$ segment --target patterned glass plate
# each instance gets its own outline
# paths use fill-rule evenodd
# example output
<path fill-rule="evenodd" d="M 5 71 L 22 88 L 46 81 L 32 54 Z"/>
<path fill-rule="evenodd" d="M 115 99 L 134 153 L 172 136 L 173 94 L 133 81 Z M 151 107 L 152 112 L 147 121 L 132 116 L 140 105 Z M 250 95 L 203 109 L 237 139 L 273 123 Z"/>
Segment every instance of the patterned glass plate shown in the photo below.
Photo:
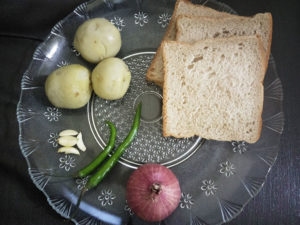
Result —
<path fill-rule="evenodd" d="M 53 176 L 71 174 L 90 162 L 103 148 L 108 139 L 109 133 L 108 127 L 103 124 L 106 119 L 115 123 L 118 131 L 117 145 L 123 139 L 130 129 L 137 101 L 144 102 L 140 131 L 138 136 L 106 178 L 96 188 L 85 195 L 73 220 L 77 224 L 126 224 L 139 225 L 148 224 L 136 217 L 126 203 L 125 194 L 126 182 L 135 168 L 143 163 L 154 162 L 170 167 L 179 179 L 182 191 L 180 204 L 173 214 L 165 220 L 155 224 L 183 225 L 218 224 L 229 221 L 238 215 L 249 200 L 257 194 L 264 184 L 266 177 L 277 157 L 284 120 L 282 110 L 282 86 L 277 74 L 274 60 L 271 55 L 264 83 L 265 91 L 263 114 L 263 125 L 261 137 L 258 143 L 205 141 L 198 137 L 184 139 L 166 138 L 162 136 L 162 123 L 161 112 L 162 92 L 160 88 L 145 81 L 145 74 L 170 20 L 174 6 L 174 1 L 168 0 L 161 1 L 141 0 L 94 0 L 80 5 L 69 15 L 54 26 L 46 40 L 36 49 L 28 70 L 24 73 L 21 85 L 22 91 L 17 110 L 20 136 L 19 141 L 22 152 L 27 162 L 29 173 L 34 183 L 45 195 L 50 205 L 63 217 L 68 218 L 75 210 L 75 205 L 80 192 L 89 179 L 71 179 Z M 123 44 L 118 56 L 126 62 L 132 73 L 132 81 L 129 89 L 124 98 L 116 101 L 105 101 L 93 95 L 87 106 L 77 110 L 66 110 L 53 107 L 46 98 L 44 91 L 44 83 L 48 74 L 59 67 L 69 64 L 78 63 L 91 69 L 95 66 L 85 62 L 73 47 L 72 42 L 76 28 L 84 21 L 96 17 L 105 17 L 120 29 Z M 82 132 L 87 151 L 78 155 L 64 155 L 57 153 L 58 145 L 57 141 L 58 133 L 65 129 L 74 129 Z M 197 0 L 196 4 L 205 4 L 215 9 L 235 14 L 231 7 L 213 0 L 207 1 Z"/>

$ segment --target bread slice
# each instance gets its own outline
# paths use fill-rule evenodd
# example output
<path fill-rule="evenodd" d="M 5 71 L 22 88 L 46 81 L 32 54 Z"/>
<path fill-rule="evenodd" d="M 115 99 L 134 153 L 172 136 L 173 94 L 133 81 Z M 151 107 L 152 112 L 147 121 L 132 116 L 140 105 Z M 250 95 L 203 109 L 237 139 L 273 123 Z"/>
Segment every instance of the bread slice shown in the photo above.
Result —
<path fill-rule="evenodd" d="M 162 40 L 175 40 L 176 36 L 176 20 L 178 15 L 182 15 L 203 16 L 216 18 L 225 17 L 232 17 L 230 16 L 238 17 L 228 13 L 222 12 L 217 11 L 208 7 L 202 6 L 203 5 L 194 4 L 187 0 L 177 0 L 173 13 L 172 17 L 166 32 Z M 147 72 L 146 77 L 147 81 L 153 82 L 162 87 L 163 83 L 163 62 L 162 58 L 161 45 L 157 50 L 156 54 Z"/>
<path fill-rule="evenodd" d="M 252 17 L 236 17 L 218 18 L 200 17 L 181 15 L 178 16 L 176 22 L 176 40 L 183 42 L 187 42 L 191 43 L 200 40 L 211 38 L 229 37 L 236 36 L 244 36 L 255 35 L 257 34 L 261 36 L 264 47 L 266 55 L 268 61 L 270 53 L 272 38 L 272 17 L 271 13 L 259 13 Z"/>
<path fill-rule="evenodd" d="M 242 36 L 229 38 L 207 39 L 192 44 L 173 41 L 164 41 L 162 45 L 164 65 L 163 110 L 163 136 L 173 136 L 179 138 L 191 137 L 195 135 L 208 139 L 224 141 L 245 141 L 251 143 L 256 142 L 260 136 L 262 124 L 262 119 L 263 99 L 264 93 L 263 82 L 267 66 L 264 48 L 260 36 Z"/>

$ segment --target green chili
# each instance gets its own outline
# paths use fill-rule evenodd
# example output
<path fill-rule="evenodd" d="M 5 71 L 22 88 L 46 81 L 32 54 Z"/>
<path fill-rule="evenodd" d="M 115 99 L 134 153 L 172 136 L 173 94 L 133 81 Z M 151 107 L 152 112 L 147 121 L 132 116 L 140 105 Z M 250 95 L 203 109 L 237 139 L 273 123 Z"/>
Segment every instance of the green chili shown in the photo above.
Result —
<path fill-rule="evenodd" d="M 101 181 L 116 163 L 123 153 L 125 149 L 129 146 L 134 139 L 137 133 L 139 127 L 141 114 L 141 104 L 140 102 L 137 108 L 132 127 L 129 133 L 125 139 L 121 144 L 116 150 L 114 154 L 103 164 L 100 168 L 89 180 L 85 188 L 85 191 L 89 190 L 93 188 L 98 185 Z"/>
<path fill-rule="evenodd" d="M 90 174 L 95 168 L 99 166 L 99 165 L 107 156 L 113 148 L 115 143 L 116 135 L 116 129 L 114 125 L 114 124 L 109 121 L 106 121 L 106 124 L 109 126 L 110 130 L 110 138 L 108 143 L 102 152 L 89 164 L 84 168 L 77 172 L 74 176 L 74 177 L 78 177 L 82 178 Z"/>
<path fill-rule="evenodd" d="M 141 104 L 140 102 L 137 108 L 132 127 L 129 133 L 125 139 L 121 144 L 116 150 L 114 154 L 106 161 L 94 175 L 90 178 L 85 187 L 81 190 L 80 195 L 77 201 L 74 212 L 71 215 L 69 219 L 72 219 L 73 217 L 76 213 L 79 207 L 82 198 L 85 192 L 97 186 L 117 162 L 119 158 L 120 158 L 124 151 L 131 143 L 135 137 L 137 133 L 139 127 L 141 114 Z M 113 133 L 112 131 L 111 134 Z"/>

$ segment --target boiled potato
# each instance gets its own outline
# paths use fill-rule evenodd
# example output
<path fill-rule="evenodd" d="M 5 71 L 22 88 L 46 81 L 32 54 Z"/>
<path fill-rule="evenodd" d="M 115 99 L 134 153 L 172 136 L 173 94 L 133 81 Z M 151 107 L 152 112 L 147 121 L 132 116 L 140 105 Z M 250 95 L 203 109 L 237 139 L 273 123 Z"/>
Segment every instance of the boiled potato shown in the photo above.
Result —
<path fill-rule="evenodd" d="M 76 32 L 74 40 L 74 47 L 79 51 L 83 58 L 89 62 L 94 63 L 99 63 L 102 59 L 115 56 L 119 51 L 121 47 L 121 36 L 119 30 L 111 23 L 107 20 L 103 18 L 97 18 L 88 20 L 81 25 L 79 27 Z"/>
<path fill-rule="evenodd" d="M 92 72 L 92 83 L 94 92 L 100 97 L 104 99 L 110 100 L 114 100 L 119 99 L 123 97 L 127 91 L 130 83 L 131 77 L 131 73 L 128 68 L 124 61 L 118 58 L 113 57 L 109 58 L 103 60 L 96 66 Z"/>
<path fill-rule="evenodd" d="M 49 100 L 54 106 L 62 108 L 73 109 L 80 108 L 87 104 L 91 96 L 92 91 L 91 82 L 90 78 L 91 74 L 89 70 L 83 66 L 76 64 L 72 64 L 60 68 L 52 72 L 47 78 L 45 84 L 45 91 L 47 96 Z"/>

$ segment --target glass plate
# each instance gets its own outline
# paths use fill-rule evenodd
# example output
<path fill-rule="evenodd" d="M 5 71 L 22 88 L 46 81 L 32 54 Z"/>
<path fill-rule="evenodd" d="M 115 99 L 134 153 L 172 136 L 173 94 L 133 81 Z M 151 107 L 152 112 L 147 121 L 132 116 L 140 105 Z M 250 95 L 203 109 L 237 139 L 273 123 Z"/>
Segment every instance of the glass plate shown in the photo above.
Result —
<path fill-rule="evenodd" d="M 125 187 L 129 176 L 138 165 L 149 162 L 156 162 L 170 167 L 179 179 L 182 191 L 180 204 L 173 214 L 165 220 L 155 224 L 189 225 L 210 224 L 218 224 L 229 221 L 240 213 L 249 200 L 257 194 L 265 182 L 266 177 L 277 157 L 284 120 L 282 110 L 282 87 L 276 71 L 274 59 L 270 57 L 268 69 L 264 82 L 265 92 L 263 115 L 263 126 L 260 140 L 256 143 L 205 141 L 198 137 L 179 139 L 162 137 L 161 112 L 162 90 L 156 86 L 145 81 L 145 74 L 170 20 L 175 1 L 154 1 L 96 0 L 80 5 L 69 15 L 54 26 L 46 40 L 37 47 L 28 70 L 24 73 L 21 85 L 22 90 L 17 112 L 20 136 L 19 141 L 22 152 L 27 162 L 29 174 L 35 184 L 45 195 L 50 205 L 63 217 L 68 218 L 74 212 L 77 199 L 88 178 L 75 180 L 53 176 L 71 174 L 90 162 L 103 148 L 108 139 L 109 132 L 108 127 L 103 124 L 106 119 L 115 123 L 118 131 L 117 144 L 124 138 L 131 126 L 136 102 L 142 100 L 144 104 L 139 134 L 131 146 L 127 149 L 119 163 L 114 167 L 109 175 L 93 190 L 86 194 L 73 220 L 77 224 L 129 224 L 137 225 L 148 224 L 136 217 L 126 203 L 125 194 Z M 93 95 L 87 107 L 76 110 L 59 109 L 52 106 L 47 99 L 44 92 L 44 83 L 48 74 L 59 67 L 69 64 L 78 63 L 92 69 L 94 65 L 85 62 L 73 47 L 72 42 L 76 28 L 84 21 L 96 17 L 104 17 L 111 21 L 121 32 L 123 43 L 118 57 L 123 58 L 132 72 L 132 83 L 124 98 L 116 101 L 105 101 Z M 82 132 L 87 151 L 78 156 L 74 155 L 64 155 L 57 153 L 58 145 L 57 141 L 58 133 L 65 129 L 74 129 Z M 205 4 L 217 10 L 236 13 L 225 4 L 210 0 L 211 1 L 195 1 L 200 4 Z"/>

